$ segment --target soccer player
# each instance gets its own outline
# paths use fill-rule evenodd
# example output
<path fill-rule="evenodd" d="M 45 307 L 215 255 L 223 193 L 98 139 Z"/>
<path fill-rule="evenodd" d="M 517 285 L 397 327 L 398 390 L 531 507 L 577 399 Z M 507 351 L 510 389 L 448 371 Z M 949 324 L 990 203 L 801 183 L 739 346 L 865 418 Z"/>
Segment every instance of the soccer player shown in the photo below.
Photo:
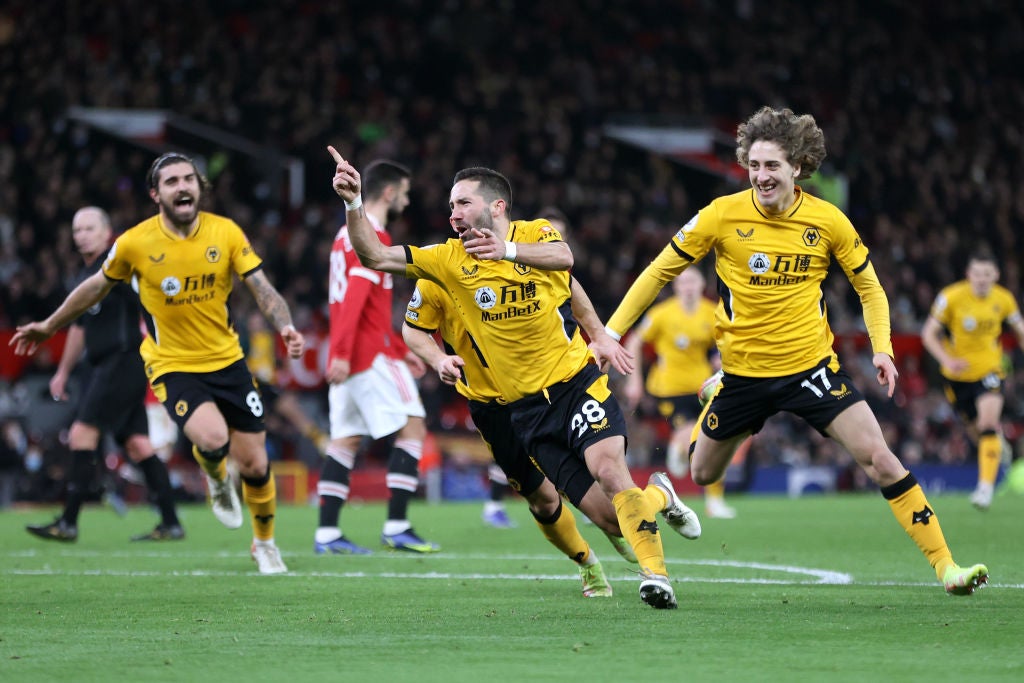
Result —
<path fill-rule="evenodd" d="M 737 128 L 737 160 L 747 170 L 751 189 L 718 198 L 687 222 L 633 284 L 607 325 L 612 336 L 625 334 L 666 283 L 714 250 L 721 295 L 716 317 L 716 333 L 724 373 L 715 394 L 702 413 L 690 456 L 693 481 L 704 486 L 721 479 L 737 446 L 777 411 L 791 411 L 846 448 L 880 489 L 900 524 L 921 549 L 949 594 L 968 595 L 987 581 L 988 569 L 982 564 L 962 568 L 954 562 L 935 515 L 921 487 L 886 445 L 878 421 L 836 357 L 821 286 L 831 261 L 839 263 L 861 299 L 878 379 L 892 397 L 897 378 L 890 335 L 888 302 L 871 264 L 867 247 L 845 215 L 835 206 L 805 193 L 795 182 L 814 173 L 825 156 L 824 136 L 812 116 L 764 107 Z"/>
<path fill-rule="evenodd" d="M 666 419 L 672 429 L 667 450 L 667 468 L 674 476 L 684 477 L 688 470 L 688 450 L 691 433 L 702 408 L 698 394 L 705 379 L 720 368 L 720 359 L 715 345 L 714 330 L 715 305 L 703 296 L 706 280 L 698 268 L 683 271 L 672 283 L 674 296 L 652 306 L 626 341 L 626 347 L 638 361 L 638 371 L 627 376 L 624 388 L 627 409 L 636 409 L 644 394 L 644 379 L 642 371 L 643 345 L 648 342 L 653 348 L 656 358 L 646 377 L 646 391 L 656 399 L 659 414 Z M 733 519 L 737 512 L 724 501 L 725 482 L 720 480 L 705 487 L 705 514 L 711 518 Z"/>
<path fill-rule="evenodd" d="M 571 313 L 569 274 L 573 253 L 547 221 L 510 222 L 511 188 L 506 177 L 488 168 L 468 168 L 457 173 L 450 195 L 450 223 L 460 238 L 426 248 L 384 244 L 366 217 L 359 173 L 332 147 L 327 148 L 337 163 L 333 186 L 346 205 L 350 239 L 361 262 L 368 267 L 412 278 L 426 278 L 444 287 L 504 400 L 510 405 L 512 428 L 557 488 L 564 490 L 569 484 L 557 468 L 566 451 L 585 461 L 591 474 L 614 504 L 621 531 L 629 541 L 640 564 L 642 601 L 656 608 L 675 608 L 675 592 L 668 578 L 656 513 L 661 510 L 670 526 L 678 531 L 696 523 L 696 515 L 680 502 L 666 476 L 655 472 L 645 491 L 635 486 L 625 462 L 625 419 L 607 384 L 608 379 L 594 362 Z"/>
<path fill-rule="evenodd" d="M 580 534 L 571 511 L 564 508 L 559 492 L 530 459 L 512 427 L 510 408 L 503 403 L 490 369 L 473 347 L 473 340 L 453 308 L 453 301 L 441 287 L 430 280 L 421 279 L 407 308 L 403 336 L 409 348 L 438 373 L 440 380 L 452 386 L 468 400 L 471 417 L 495 460 L 495 466 L 503 472 L 513 487 L 526 498 L 532 515 L 545 538 L 578 565 L 584 597 L 611 597 L 613 591 L 594 552 Z M 571 486 L 563 491 L 568 500 L 602 528 L 618 552 L 629 561 L 636 562 L 632 549 L 622 537 L 611 501 L 599 488 L 583 462 L 565 452 L 560 467 Z M 574 312 L 589 333 L 602 337 L 621 350 L 607 335 L 582 288 L 572 280 L 572 305 Z M 632 371 L 631 359 L 623 353 L 611 360 L 622 373 Z M 444 351 L 435 342 L 432 334 L 440 330 Z"/>
<path fill-rule="evenodd" d="M 482 517 L 485 523 L 496 528 L 510 528 L 515 526 L 515 522 L 507 514 L 503 500 L 505 494 L 510 487 L 507 476 L 499 465 L 495 463 L 491 463 L 488 468 L 488 478 L 490 486 L 490 498 L 485 502 Z M 538 218 L 547 219 L 555 230 L 565 238 L 568 227 L 568 220 L 562 211 L 556 207 L 547 206 L 538 211 Z M 403 328 L 404 336 L 407 328 Z M 422 354 L 418 355 L 426 361 Z"/>
<path fill-rule="evenodd" d="M 923 346 L 939 362 L 947 398 L 967 424 L 971 438 L 978 446 L 978 482 L 969 500 L 977 509 L 985 510 L 991 506 L 1003 446 L 1001 415 L 1004 403 L 1003 384 L 1005 373 L 1000 338 L 1004 322 L 1015 332 L 1020 346 L 1024 350 L 1024 323 L 1018 305 L 1011 292 L 997 283 L 1000 272 L 994 255 L 989 250 L 979 250 L 969 257 L 965 279 L 947 286 L 938 295 L 921 332 Z"/>
<path fill-rule="evenodd" d="M 227 312 L 235 274 L 247 285 L 261 310 L 280 333 L 292 358 L 302 355 L 304 338 L 293 326 L 287 303 L 270 283 L 241 228 L 231 220 L 199 209 L 208 184 L 191 158 L 174 151 L 156 158 L 147 173 L 149 195 L 160 211 L 122 234 L 113 244 L 100 271 L 83 281 L 47 319 L 18 327 L 11 341 L 18 355 L 32 353 L 42 341 L 104 299 L 119 281 L 136 283 L 149 333 L 139 346 L 151 387 L 193 446 L 193 454 L 207 476 L 213 513 L 229 529 L 243 525 L 241 505 L 224 461 L 229 455 L 237 464 L 253 527 L 252 555 L 261 574 L 276 574 L 288 571 L 274 541 L 276 491 L 267 456 L 262 400 Z"/>
<path fill-rule="evenodd" d="M 420 537 L 408 519 L 408 507 L 419 485 L 419 466 L 426 434 L 425 412 L 412 372 L 421 377 L 426 369 L 418 357 L 410 353 L 392 327 L 392 276 L 363 266 L 352 247 L 349 227 L 343 225 L 338 232 L 331 251 L 329 277 L 330 347 L 326 377 L 329 383 L 330 439 L 318 486 L 320 502 L 318 527 L 315 532 L 314 549 L 315 553 L 365 554 L 371 551 L 345 537 L 338 523 L 341 511 L 350 494 L 350 475 L 360 443 L 366 435 L 376 439 L 396 435 L 389 456 L 386 482 L 390 496 L 380 543 L 389 549 L 431 554 L 441 547 Z M 374 233 L 390 245 L 387 223 L 407 208 L 411 173 L 406 167 L 388 160 L 376 160 L 365 168 L 366 212 Z"/>
<path fill-rule="evenodd" d="M 93 308 L 69 329 L 60 362 L 48 386 L 54 401 L 69 400 L 66 388 L 70 374 L 80 359 L 86 359 L 87 374 L 68 438 L 72 459 L 64 508 L 61 515 L 52 523 L 26 526 L 27 531 L 46 540 L 77 541 L 80 509 L 97 467 L 104 467 L 100 446 L 103 432 L 111 434 L 131 461 L 138 467 L 161 515 L 161 522 L 150 532 L 133 536 L 132 541 L 183 539 L 185 534 L 177 515 L 167 468 L 150 441 L 145 403 L 147 384 L 143 363 L 138 351 L 142 338 L 138 296 L 127 283 L 118 283 L 103 302 Z M 113 237 L 109 215 L 99 207 L 85 207 L 76 212 L 72 220 L 72 237 L 84 263 L 77 279 L 81 281 L 98 272 Z"/>

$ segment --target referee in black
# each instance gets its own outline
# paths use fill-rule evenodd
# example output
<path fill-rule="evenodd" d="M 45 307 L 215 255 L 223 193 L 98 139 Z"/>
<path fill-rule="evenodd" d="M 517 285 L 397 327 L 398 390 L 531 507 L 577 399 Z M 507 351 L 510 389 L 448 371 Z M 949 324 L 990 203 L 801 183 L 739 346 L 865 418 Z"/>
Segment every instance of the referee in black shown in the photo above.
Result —
<path fill-rule="evenodd" d="M 68 399 L 65 389 L 71 371 L 83 354 L 88 364 L 88 371 L 69 436 L 72 462 L 63 513 L 53 523 L 26 526 L 27 531 L 41 538 L 69 542 L 77 540 L 77 523 L 82 504 L 101 459 L 100 445 L 103 432 L 111 434 L 129 458 L 141 471 L 153 499 L 160 511 L 161 521 L 153 530 L 133 537 L 133 541 L 183 540 L 185 534 L 177 516 L 167 468 L 155 453 L 149 438 L 145 404 L 147 381 L 139 349 L 142 338 L 139 297 L 128 284 L 121 283 L 70 327 L 58 368 L 48 386 L 55 402 Z M 108 214 L 98 207 L 85 207 L 75 213 L 72 223 L 73 240 L 85 263 L 79 275 L 81 281 L 97 272 L 112 241 L 112 228 Z"/>

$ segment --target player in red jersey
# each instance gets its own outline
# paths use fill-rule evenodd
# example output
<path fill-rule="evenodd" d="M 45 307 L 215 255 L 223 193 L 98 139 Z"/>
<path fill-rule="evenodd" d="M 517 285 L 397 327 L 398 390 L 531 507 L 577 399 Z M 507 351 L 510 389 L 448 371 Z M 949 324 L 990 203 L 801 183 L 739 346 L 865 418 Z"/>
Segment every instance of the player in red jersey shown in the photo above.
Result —
<path fill-rule="evenodd" d="M 314 546 L 315 553 L 366 554 L 369 550 L 352 542 L 343 534 L 339 522 L 340 512 L 350 493 L 350 474 L 360 444 L 365 436 L 376 439 L 396 435 L 389 457 L 386 480 L 390 498 L 381 540 L 387 548 L 416 552 L 436 552 L 440 547 L 419 537 L 408 520 L 408 506 L 419 485 L 418 467 L 426 434 L 425 412 L 413 375 L 422 376 L 426 366 L 407 348 L 392 324 L 392 275 L 363 267 L 350 244 L 347 226 L 341 226 L 331 251 L 329 293 L 330 321 L 330 347 L 326 377 L 329 383 L 330 440 L 318 487 L 320 506 Z M 382 242 L 391 243 L 386 228 L 389 219 L 399 216 L 409 202 L 410 171 L 402 165 L 379 159 L 365 168 L 367 213 Z"/>

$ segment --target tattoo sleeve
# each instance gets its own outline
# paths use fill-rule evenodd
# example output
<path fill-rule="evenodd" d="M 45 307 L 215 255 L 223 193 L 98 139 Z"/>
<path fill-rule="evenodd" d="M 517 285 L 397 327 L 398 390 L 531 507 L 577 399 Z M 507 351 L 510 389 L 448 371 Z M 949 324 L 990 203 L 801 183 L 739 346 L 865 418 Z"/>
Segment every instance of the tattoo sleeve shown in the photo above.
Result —
<path fill-rule="evenodd" d="M 293 323 L 288 305 L 284 299 L 269 281 L 264 272 L 261 270 L 254 273 L 244 280 L 246 284 L 252 293 L 260 309 L 277 331 Z"/>

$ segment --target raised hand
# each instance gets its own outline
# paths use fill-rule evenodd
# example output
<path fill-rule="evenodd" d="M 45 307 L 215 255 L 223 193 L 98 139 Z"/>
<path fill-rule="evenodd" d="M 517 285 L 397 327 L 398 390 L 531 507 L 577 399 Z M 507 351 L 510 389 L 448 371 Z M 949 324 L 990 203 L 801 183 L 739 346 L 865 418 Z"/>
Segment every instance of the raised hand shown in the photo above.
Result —
<path fill-rule="evenodd" d="M 329 145 L 327 149 L 336 163 L 336 171 L 332 184 L 335 191 L 344 201 L 351 203 L 361 194 L 361 176 L 352 165 L 342 157 L 334 147 Z"/>

